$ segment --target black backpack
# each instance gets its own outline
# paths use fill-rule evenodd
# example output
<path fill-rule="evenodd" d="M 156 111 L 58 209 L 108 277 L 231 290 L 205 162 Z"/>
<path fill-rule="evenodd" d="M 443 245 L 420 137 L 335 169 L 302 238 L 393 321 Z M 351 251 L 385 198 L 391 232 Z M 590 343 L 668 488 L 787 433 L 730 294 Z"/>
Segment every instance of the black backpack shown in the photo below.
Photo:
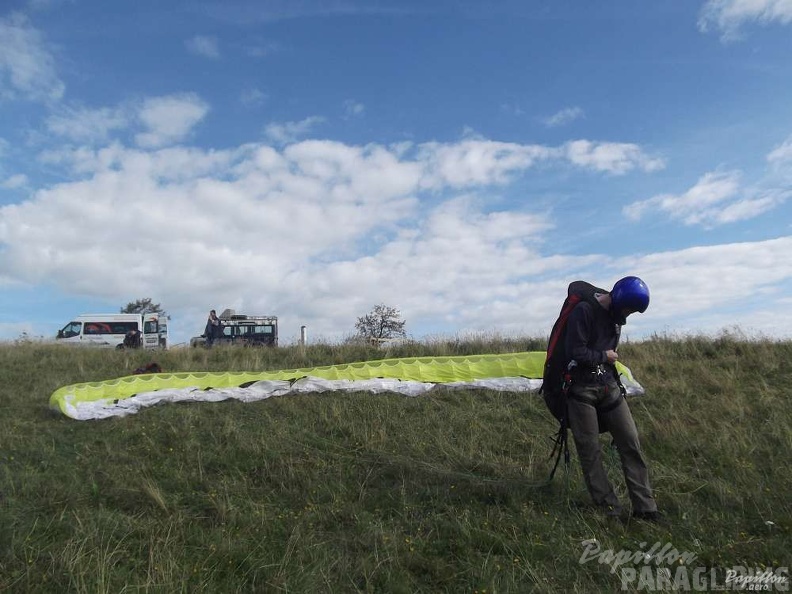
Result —
<path fill-rule="evenodd" d="M 560 427 L 554 439 L 555 444 L 551 457 L 558 451 L 558 456 L 550 476 L 551 481 L 558 466 L 563 450 L 565 462 L 569 463 L 569 454 L 567 440 L 567 430 L 568 426 L 566 393 L 571 380 L 570 371 L 567 367 L 570 362 L 565 350 L 565 343 L 568 318 L 576 306 L 583 301 L 596 305 L 596 294 L 609 292 L 584 281 L 573 281 L 568 287 L 568 294 L 563 304 L 558 318 L 554 324 L 549 338 L 545 363 L 543 373 L 543 383 L 539 390 L 543 397 L 548 408 L 555 418 L 559 421 Z"/>

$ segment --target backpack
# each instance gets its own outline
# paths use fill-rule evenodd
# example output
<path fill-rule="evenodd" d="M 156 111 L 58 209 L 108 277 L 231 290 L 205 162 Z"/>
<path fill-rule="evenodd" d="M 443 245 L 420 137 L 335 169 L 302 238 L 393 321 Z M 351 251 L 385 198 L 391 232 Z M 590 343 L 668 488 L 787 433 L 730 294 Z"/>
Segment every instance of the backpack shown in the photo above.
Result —
<path fill-rule="evenodd" d="M 152 362 L 144 366 L 138 368 L 133 371 L 133 375 L 134 374 L 162 373 L 162 369 L 160 365 L 156 362 Z"/>
<path fill-rule="evenodd" d="M 557 420 L 562 421 L 566 415 L 566 403 L 564 396 L 564 384 L 569 381 L 567 365 L 569 361 L 565 351 L 565 343 L 568 318 L 576 306 L 583 301 L 596 305 L 595 293 L 607 293 L 607 291 L 594 286 L 584 281 L 573 281 L 568 287 L 568 294 L 562 306 L 560 314 L 552 329 L 548 343 L 546 359 L 543 374 L 543 381 L 540 391 L 549 410 Z"/>
<path fill-rule="evenodd" d="M 543 374 L 543 382 L 539 391 L 542 395 L 549 410 L 559 422 L 559 429 L 554 439 L 555 444 L 550 457 L 559 452 L 548 480 L 552 480 L 560 461 L 562 452 L 567 466 L 569 462 L 569 453 L 567 439 L 567 390 L 571 381 L 570 372 L 568 368 L 569 360 L 565 350 L 565 343 L 568 318 L 576 306 L 583 301 L 593 304 L 597 303 L 595 294 L 609 292 L 584 281 L 573 281 L 568 287 L 568 294 L 563 304 L 558 318 L 554 324 L 549 338 Z"/>

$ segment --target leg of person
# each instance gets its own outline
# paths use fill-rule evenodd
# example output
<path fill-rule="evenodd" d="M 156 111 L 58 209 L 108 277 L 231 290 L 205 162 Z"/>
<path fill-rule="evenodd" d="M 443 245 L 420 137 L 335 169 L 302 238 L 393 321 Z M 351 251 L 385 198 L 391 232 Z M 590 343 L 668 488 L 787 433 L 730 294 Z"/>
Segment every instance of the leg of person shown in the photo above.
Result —
<path fill-rule="evenodd" d="M 580 390 L 576 390 L 576 396 L 568 399 L 568 416 L 583 474 L 589 492 L 596 505 L 604 507 L 611 506 L 615 512 L 621 511 L 621 505 L 608 479 L 602 460 L 601 447 L 599 441 L 599 431 L 596 410 L 594 406 L 580 398 Z"/>
<path fill-rule="evenodd" d="M 631 501 L 634 513 L 657 512 L 657 507 L 649 481 L 648 470 L 641 451 L 637 429 L 626 400 L 622 399 L 620 405 L 604 414 L 610 432 L 616 444 L 620 457 L 627 487 Z"/>

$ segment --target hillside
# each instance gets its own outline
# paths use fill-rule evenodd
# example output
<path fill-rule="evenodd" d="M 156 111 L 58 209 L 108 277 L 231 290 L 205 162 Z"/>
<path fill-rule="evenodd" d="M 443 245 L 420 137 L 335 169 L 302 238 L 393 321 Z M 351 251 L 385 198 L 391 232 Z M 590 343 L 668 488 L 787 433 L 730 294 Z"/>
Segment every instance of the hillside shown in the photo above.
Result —
<path fill-rule="evenodd" d="M 538 396 L 505 392 L 439 390 L 418 398 L 360 393 L 287 396 L 255 403 L 225 402 L 157 406 L 130 417 L 78 422 L 47 408 L 50 393 L 66 384 L 117 378 L 154 359 L 167 371 L 260 370 L 316 366 L 388 357 L 470 354 L 543 349 L 543 340 L 479 340 L 405 344 L 386 353 L 363 346 L 321 345 L 275 349 L 183 349 L 160 353 L 97 351 L 28 344 L 0 346 L 0 563 L 0 592 L 609 592 L 621 589 L 622 568 L 633 571 L 662 568 L 706 569 L 706 577 L 722 584 L 727 568 L 777 569 L 790 566 L 792 423 L 789 402 L 791 343 L 724 338 L 658 338 L 621 347 L 622 359 L 646 390 L 646 396 L 630 400 L 666 524 L 609 521 L 591 508 L 574 454 L 569 475 L 563 470 L 546 486 L 554 422 Z M 618 562 L 595 551 L 601 551 L 633 553 L 666 546 L 666 559 L 645 563 L 636 556 Z M 608 448 L 607 463 L 626 502 L 617 455 Z"/>

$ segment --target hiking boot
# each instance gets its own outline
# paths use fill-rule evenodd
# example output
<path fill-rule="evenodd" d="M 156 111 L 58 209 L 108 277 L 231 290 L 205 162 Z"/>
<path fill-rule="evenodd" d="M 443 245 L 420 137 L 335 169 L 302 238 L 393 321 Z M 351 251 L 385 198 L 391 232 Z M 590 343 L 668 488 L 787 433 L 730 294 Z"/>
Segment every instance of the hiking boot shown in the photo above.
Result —
<path fill-rule="evenodd" d="M 663 515 L 659 511 L 656 510 L 652 511 L 633 511 L 632 517 L 635 519 L 641 520 L 653 523 L 661 523 L 665 519 Z"/>

